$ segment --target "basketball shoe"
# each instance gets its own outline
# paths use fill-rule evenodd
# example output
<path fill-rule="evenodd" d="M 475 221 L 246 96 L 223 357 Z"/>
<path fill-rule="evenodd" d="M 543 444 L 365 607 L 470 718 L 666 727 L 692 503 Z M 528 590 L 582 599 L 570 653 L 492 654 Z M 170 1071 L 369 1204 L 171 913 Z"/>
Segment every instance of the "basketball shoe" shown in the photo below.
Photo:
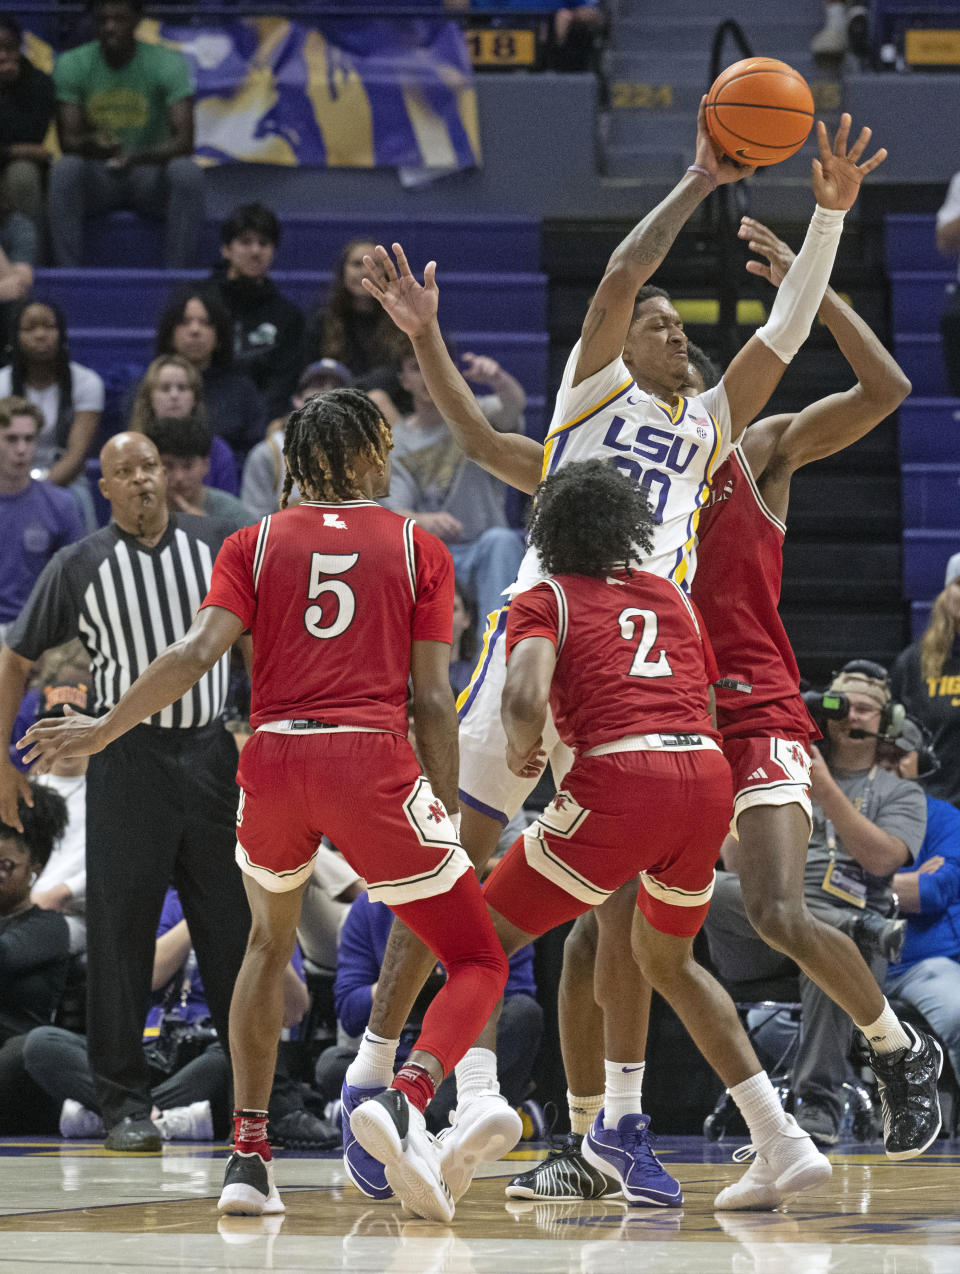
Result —
<path fill-rule="evenodd" d="M 792 1116 L 786 1115 L 787 1127 L 776 1133 L 758 1146 L 750 1145 L 739 1148 L 733 1155 L 734 1162 L 743 1163 L 752 1157 L 753 1161 L 741 1179 L 720 1191 L 714 1202 L 716 1210 L 774 1210 L 782 1204 L 786 1195 L 813 1188 L 826 1182 L 832 1174 L 831 1162 L 818 1151 L 811 1137 L 799 1127 Z"/>
<path fill-rule="evenodd" d="M 105 1131 L 101 1115 L 83 1106 L 80 1102 L 68 1098 L 63 1101 L 59 1122 L 59 1130 L 61 1138 L 85 1138 L 102 1137 Z"/>
<path fill-rule="evenodd" d="M 619 1181 L 624 1198 L 632 1205 L 660 1207 L 681 1207 L 683 1202 L 680 1184 L 667 1173 L 654 1154 L 648 1141 L 649 1115 L 627 1114 L 620 1119 L 615 1130 L 604 1128 L 602 1108 L 583 1142 L 583 1156 L 595 1169 Z"/>
<path fill-rule="evenodd" d="M 218 1204 L 218 1211 L 230 1215 L 249 1216 L 272 1215 L 285 1212 L 285 1208 L 274 1183 L 273 1160 L 265 1160 L 256 1152 L 246 1154 L 234 1151 L 227 1163 L 223 1187 Z"/>
<path fill-rule="evenodd" d="M 877 1054 L 871 1050 L 870 1064 L 878 1081 L 883 1117 L 884 1143 L 887 1157 L 894 1160 L 907 1159 L 920 1155 L 934 1142 L 941 1128 L 941 1114 L 937 1085 L 943 1064 L 942 1048 L 934 1038 L 904 1022 L 903 1029 L 912 1039 L 911 1047 L 888 1054 Z"/>
<path fill-rule="evenodd" d="M 154 1121 L 164 1141 L 178 1140 L 201 1141 L 213 1141 L 212 1113 L 209 1101 L 203 1100 L 185 1106 L 169 1108 L 163 1111 Z"/>
<path fill-rule="evenodd" d="M 357 1141 L 352 1129 L 352 1115 L 364 1103 L 376 1097 L 385 1090 L 381 1088 L 369 1088 L 353 1087 L 344 1082 L 342 1087 L 339 1114 L 342 1138 L 344 1170 L 354 1185 L 367 1197 L 380 1200 L 392 1198 L 393 1191 L 387 1183 L 383 1164 L 368 1154 Z"/>
<path fill-rule="evenodd" d="M 427 1131 L 423 1114 L 397 1088 L 389 1088 L 378 1095 L 370 1098 L 353 1111 L 350 1121 L 354 1135 L 362 1148 L 384 1167 L 387 1184 L 408 1210 L 429 1220 L 449 1222 L 454 1216 L 454 1201 L 441 1172 L 439 1148 L 434 1137 Z"/>
<path fill-rule="evenodd" d="M 570 1133 L 556 1138 L 546 1158 L 530 1170 L 513 1178 L 504 1191 L 509 1198 L 549 1201 L 565 1201 L 619 1198 L 621 1194 L 619 1184 L 587 1162 L 581 1151 L 583 1139 L 582 1135 Z"/>
<path fill-rule="evenodd" d="M 459 1201 L 469 1186 L 480 1163 L 498 1159 L 513 1149 L 522 1136 L 523 1123 L 520 1115 L 499 1092 L 479 1093 L 452 1111 L 450 1127 L 443 1130 L 437 1137 L 440 1154 L 441 1171 L 455 1203 Z"/>

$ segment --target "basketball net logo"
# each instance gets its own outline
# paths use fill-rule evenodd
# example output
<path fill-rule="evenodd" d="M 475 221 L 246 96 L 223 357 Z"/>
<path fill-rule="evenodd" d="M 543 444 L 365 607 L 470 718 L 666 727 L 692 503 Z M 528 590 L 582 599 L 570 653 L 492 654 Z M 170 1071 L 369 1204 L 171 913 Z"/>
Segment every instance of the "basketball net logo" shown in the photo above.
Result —
<path fill-rule="evenodd" d="M 348 529 L 346 523 L 341 519 L 337 513 L 324 512 L 323 516 L 325 529 L 328 527 L 338 529 Z"/>

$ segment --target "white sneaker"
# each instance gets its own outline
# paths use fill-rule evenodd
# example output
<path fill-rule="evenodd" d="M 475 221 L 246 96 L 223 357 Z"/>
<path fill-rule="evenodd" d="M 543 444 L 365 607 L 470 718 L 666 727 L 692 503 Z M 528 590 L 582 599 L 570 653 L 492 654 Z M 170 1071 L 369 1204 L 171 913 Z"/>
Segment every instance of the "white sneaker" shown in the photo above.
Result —
<path fill-rule="evenodd" d="M 65 1139 L 103 1137 L 106 1132 L 101 1116 L 74 1099 L 65 1099 L 62 1106 L 59 1123 L 60 1136 Z"/>
<path fill-rule="evenodd" d="M 833 1168 L 827 1158 L 818 1151 L 809 1135 L 798 1126 L 792 1116 L 786 1115 L 787 1127 L 776 1133 L 760 1146 L 749 1145 L 738 1149 L 732 1158 L 740 1164 L 755 1155 L 754 1161 L 741 1179 L 721 1191 L 713 1202 L 716 1210 L 774 1210 L 782 1204 L 786 1195 L 818 1186 L 830 1178 Z"/>
<path fill-rule="evenodd" d="M 235 1216 L 268 1216 L 284 1213 L 285 1207 L 274 1182 L 274 1167 L 272 1159 L 266 1161 L 256 1152 L 245 1154 L 234 1151 L 227 1163 L 223 1187 L 218 1204 L 219 1213 Z"/>
<path fill-rule="evenodd" d="M 454 1201 L 441 1172 L 439 1150 L 435 1138 L 427 1132 L 423 1114 L 414 1107 L 399 1089 L 389 1088 L 359 1105 L 351 1114 L 351 1130 L 357 1141 L 364 1150 L 384 1165 L 386 1180 L 403 1205 L 417 1215 L 433 1221 L 450 1222 L 454 1214 Z"/>
<path fill-rule="evenodd" d="M 209 1101 L 199 1101 L 187 1106 L 170 1108 L 161 1112 L 154 1122 L 160 1130 L 163 1140 L 209 1141 L 213 1140 L 212 1112 Z"/>
<path fill-rule="evenodd" d="M 523 1132 L 523 1120 L 499 1092 L 489 1092 L 470 1097 L 453 1112 L 451 1126 L 440 1133 L 437 1140 L 440 1151 L 440 1164 L 443 1177 L 455 1202 L 459 1201 L 469 1186 L 481 1162 L 499 1159 L 515 1147 Z"/>

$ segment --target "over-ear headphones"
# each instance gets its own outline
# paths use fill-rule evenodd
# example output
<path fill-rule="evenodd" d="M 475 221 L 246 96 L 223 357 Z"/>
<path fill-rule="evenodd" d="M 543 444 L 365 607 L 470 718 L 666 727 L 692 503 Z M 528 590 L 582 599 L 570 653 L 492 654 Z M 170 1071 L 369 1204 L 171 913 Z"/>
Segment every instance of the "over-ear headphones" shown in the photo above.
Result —
<path fill-rule="evenodd" d="M 877 731 L 878 735 L 887 740 L 896 739 L 900 733 L 906 718 L 906 710 L 904 706 L 893 699 L 890 684 L 888 671 L 882 664 L 866 659 L 855 659 L 846 663 L 839 672 L 834 674 L 831 684 L 846 677 L 860 677 L 879 685 L 886 693 L 887 699 L 880 709 L 880 720 Z M 846 689 L 856 689 L 852 686 Z"/>
<path fill-rule="evenodd" d="M 941 766 L 935 750 L 931 731 L 915 717 L 907 716 L 900 732 L 894 741 L 895 747 L 905 754 L 915 750 L 917 754 L 917 778 L 924 779 L 931 777 L 939 771 Z"/>

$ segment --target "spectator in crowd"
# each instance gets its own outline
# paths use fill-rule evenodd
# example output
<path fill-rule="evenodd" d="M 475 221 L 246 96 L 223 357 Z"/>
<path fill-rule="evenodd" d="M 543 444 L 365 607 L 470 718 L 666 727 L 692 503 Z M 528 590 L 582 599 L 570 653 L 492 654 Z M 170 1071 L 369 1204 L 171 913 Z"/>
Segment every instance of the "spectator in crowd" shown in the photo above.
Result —
<path fill-rule="evenodd" d="M 814 747 L 811 786 L 813 822 L 804 879 L 804 901 L 819 919 L 843 928 L 851 915 L 868 909 L 881 919 L 893 911 L 893 875 L 907 866 L 920 851 L 926 828 L 925 800 L 918 786 L 878 766 L 878 737 L 890 715 L 891 694 L 885 671 L 878 665 L 856 661 L 865 672 L 842 671 L 829 688 L 847 697 L 850 711 L 845 719 L 826 722 L 822 752 Z M 845 1076 L 854 1027 L 847 1014 L 801 973 L 799 977 L 802 1018 L 799 1047 L 792 1071 L 792 1089 L 798 1101 L 796 1120 L 819 1145 L 833 1145 L 838 1139 Z M 711 956 L 722 978 L 729 983 L 783 976 L 797 971 L 790 959 L 766 945 L 751 927 L 744 908 L 736 866 L 736 841 L 729 836 L 722 851 L 727 871 L 718 872 L 706 927 Z M 868 963 L 882 987 L 887 962 L 877 949 Z M 866 732 L 867 738 L 852 738 L 852 731 Z"/>
<path fill-rule="evenodd" d="M 17 827 L 0 821 L 0 967 L 5 972 L 0 981 L 0 1134 L 34 1131 L 35 1108 L 50 1105 L 26 1077 L 22 1060 L 24 1036 L 35 1027 L 51 1022 L 65 985 L 69 958 L 69 932 L 63 915 L 37 907 L 29 895 L 34 882 L 46 864 L 68 821 L 64 800 L 50 788 L 32 784 L 18 796 L 15 815 Z"/>
<path fill-rule="evenodd" d="M 278 511 L 285 478 L 285 468 L 283 456 L 283 434 L 287 417 L 283 415 L 271 423 L 266 438 L 251 450 L 244 464 L 240 499 L 259 518 Z M 308 399 L 325 390 L 352 386 L 353 378 L 348 368 L 333 359 L 325 358 L 312 363 L 303 370 L 291 400 L 293 410 L 300 409 Z M 300 499 L 295 483 L 288 498 L 288 504 L 296 504 Z"/>
<path fill-rule="evenodd" d="M 948 559 L 944 588 L 934 600 L 928 625 L 920 640 L 911 644 L 897 658 L 891 671 L 891 689 L 909 714 L 931 732 L 933 746 L 941 767 L 924 779 L 923 786 L 927 794 L 960 807 L 960 552 Z"/>
<path fill-rule="evenodd" d="M 237 497 L 215 487 L 204 485 L 210 469 L 211 435 L 203 421 L 192 415 L 181 418 L 160 416 L 149 421 L 143 431 L 156 447 L 166 471 L 168 505 L 171 511 L 218 518 L 230 524 L 233 531 L 256 520 Z"/>
<path fill-rule="evenodd" d="M 104 382 L 97 372 L 70 359 L 67 327 L 63 312 L 51 302 L 28 298 L 19 304 L 11 319 L 10 365 L 0 368 L 0 396 L 17 395 L 39 406 L 44 418 L 37 442 L 36 466 L 41 470 L 40 476 L 61 487 L 71 487 L 84 515 L 88 529 L 94 528 L 93 508 L 84 472 L 85 462 L 99 426 L 105 395 Z"/>
<path fill-rule="evenodd" d="M 927 796 L 927 828 L 923 843 L 909 870 L 898 871 L 892 880 L 902 914 L 906 916 L 906 938 L 899 960 L 889 965 L 884 990 L 891 1001 L 895 1000 L 918 1011 L 944 1044 L 956 1079 L 960 1079 L 960 812 L 950 803 Z M 940 764 L 929 742 L 930 736 L 920 723 L 907 718 L 894 744 L 880 743 L 879 762 L 905 779 L 916 779 Z"/>
<path fill-rule="evenodd" d="M 93 0 L 98 39 L 60 55 L 54 69 L 58 133 L 62 156 L 52 166 L 49 185 L 50 226 L 55 259 L 58 266 L 82 266 L 84 217 L 120 208 L 133 208 L 151 218 L 166 214 L 165 266 L 183 269 L 193 265 L 198 234 L 203 222 L 202 170 L 194 163 L 193 87 L 187 62 L 181 53 L 164 45 L 139 42 L 134 34 L 142 13 L 141 0 Z"/>
<path fill-rule="evenodd" d="M 150 1119 L 149 1079 L 140 1044 L 152 966 L 155 930 L 168 884 L 177 885 L 200 962 L 217 1031 L 226 1039 L 229 1004 L 250 923 L 245 891 L 235 865 L 236 747 L 221 721 L 227 687 L 228 657 L 223 657 L 195 689 L 90 760 L 87 777 L 87 959 L 90 1056 L 107 1133 L 106 1148 L 121 1151 L 159 1150 L 161 1135 Z M 183 636 L 209 584 L 212 565 L 228 528 L 221 522 L 167 511 L 165 473 L 154 445 L 141 434 L 125 433 L 111 438 L 101 452 L 101 490 L 111 505 L 111 524 L 58 554 L 47 565 L 0 651 L 0 738 L 9 736 L 32 664 L 48 649 L 78 634 L 93 664 L 91 712 L 102 716 L 162 648 Z M 17 796 L 25 791 L 26 778 L 4 759 L 0 760 L 0 817 L 12 827 L 19 824 Z"/>
<path fill-rule="evenodd" d="M 585 0 L 573 6 L 563 5 L 555 9 L 542 60 L 545 69 L 570 73 L 590 71 L 597 66 L 601 37 L 605 29 L 606 19 L 598 0 Z"/>
<path fill-rule="evenodd" d="M 312 359 L 332 358 L 346 365 L 358 382 L 358 387 L 386 389 L 392 398 L 396 393 L 396 368 L 404 346 L 402 336 L 378 303 L 363 290 L 362 281 L 365 271 L 362 257 L 373 252 L 376 243 L 368 239 L 357 238 L 344 245 L 337 259 L 331 292 L 325 304 L 313 312 L 308 329 L 307 356 Z M 388 424 L 394 421 L 387 414 Z"/>
<path fill-rule="evenodd" d="M 222 303 L 208 288 L 186 289 L 173 298 L 162 313 L 158 324 L 156 346 L 158 355 L 179 354 L 195 367 L 202 380 L 206 422 L 212 433 L 226 441 L 240 464 L 253 446 L 264 438 L 268 420 L 266 405 L 256 386 L 248 376 L 233 365 L 233 321 Z"/>
<path fill-rule="evenodd" d="M 341 930 L 334 993 L 338 1023 L 346 1037 L 353 1039 L 362 1036 L 369 1017 L 393 916 L 386 904 L 372 901 L 364 890 L 353 903 Z M 497 1066 L 501 1089 L 509 1104 L 518 1107 L 526 1097 L 542 1031 L 543 1011 L 536 999 L 532 945 L 525 946 L 510 959 L 503 1011 L 497 1029 Z M 357 1045 L 339 1045 L 324 1052 L 317 1061 L 316 1084 L 322 1096 L 330 1100 L 339 1095 L 347 1068 L 357 1053 Z M 423 1015 L 445 978 L 443 967 L 438 963 L 421 992 L 401 1038 L 395 1066 L 400 1069 L 420 1031 Z M 436 1133 L 449 1125 L 449 1114 L 456 1104 L 456 1081 L 453 1072 L 440 1085 L 427 1110 L 428 1124 Z"/>
<path fill-rule="evenodd" d="M 24 772 L 28 767 L 22 762 L 22 756 L 15 743 L 36 719 L 42 708 L 44 687 L 62 684 L 80 684 L 89 670 L 89 659 L 79 639 L 74 638 L 62 645 L 48 650 L 35 665 L 30 674 L 28 688 L 21 701 L 10 742 L 9 755 L 12 762 Z"/>
<path fill-rule="evenodd" d="M 30 474 L 35 458 L 38 435 L 44 423 L 40 408 L 22 398 L 8 397 L 0 399 L 0 543 L 4 544 L 0 558 L 0 640 L 25 603 L 41 571 L 57 550 L 79 539 L 84 532 L 79 510 L 71 494 L 47 481 L 34 479 Z"/>
<path fill-rule="evenodd" d="M 472 604 L 458 583 L 455 588 L 453 618 L 453 629 L 450 664 L 450 679 L 454 694 L 458 696 L 466 687 L 472 674 L 476 658 L 476 619 Z"/>
<path fill-rule="evenodd" d="M 949 392 L 956 397 L 960 397 L 960 283 L 954 283 L 949 290 L 941 319 L 942 346 Z M 960 260 L 960 172 L 956 172 L 951 179 L 945 200 L 937 213 L 936 226 L 936 241 L 939 251 Z"/>
<path fill-rule="evenodd" d="M 21 52 L 22 33 L 19 23 L 8 13 L 0 16 L 0 208 L 3 214 L 18 213 L 29 219 L 36 231 L 42 214 L 44 178 L 52 156 L 45 143 L 55 110 L 54 87 L 50 76 L 33 65 Z"/>
<path fill-rule="evenodd" d="M 413 517 L 418 524 L 444 541 L 452 554 L 457 578 L 475 597 L 481 618 L 503 606 L 502 590 L 514 582 L 525 549 L 521 533 L 507 525 L 504 484 L 469 459 L 460 448 L 428 392 L 413 349 L 408 342 L 400 365 L 399 382 L 412 398 L 413 412 L 397 421 L 393 428 L 394 449 L 390 494 L 381 502 L 393 511 Z M 492 359 L 468 354 L 464 358 L 464 376 L 495 391 L 478 399 L 480 410 L 497 429 L 507 433 L 521 428 L 525 396 L 521 385 Z"/>
<path fill-rule="evenodd" d="M 88 758 L 57 758 L 49 770 L 37 781 L 57 792 L 64 800 L 67 811 L 67 824 L 47 863 L 32 885 L 31 900 L 44 910 L 56 911 L 65 916 L 70 934 L 70 952 L 74 955 L 84 951 L 86 946 L 85 899 L 86 889 L 86 777 Z M 63 717 L 65 704 L 79 712 L 87 712 L 88 702 L 89 664 L 81 647 L 80 652 L 86 666 L 62 664 L 53 683 L 42 685 L 35 720 Z"/>
<path fill-rule="evenodd" d="M 269 275 L 281 234 L 280 223 L 272 210 L 259 202 L 238 206 L 222 225 L 220 232 L 222 261 L 212 275 L 213 287 L 233 318 L 233 345 L 235 365 L 252 379 L 262 394 L 271 417 L 286 413 L 303 360 L 305 321 L 298 307 L 281 294 Z"/>

